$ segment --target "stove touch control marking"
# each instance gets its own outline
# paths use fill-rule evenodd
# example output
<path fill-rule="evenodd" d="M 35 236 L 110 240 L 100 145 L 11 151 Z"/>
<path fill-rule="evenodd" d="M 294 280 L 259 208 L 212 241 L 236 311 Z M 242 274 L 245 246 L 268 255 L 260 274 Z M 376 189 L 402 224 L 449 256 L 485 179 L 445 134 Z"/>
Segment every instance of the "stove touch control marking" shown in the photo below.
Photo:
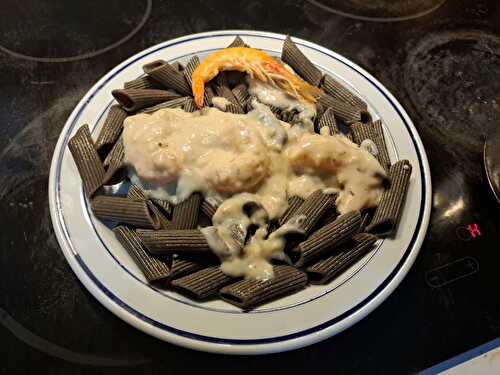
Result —
<path fill-rule="evenodd" d="M 479 264 L 477 260 L 469 255 L 465 257 L 427 271 L 425 275 L 425 280 L 428 286 L 434 288 L 438 288 L 452 283 L 456 281 L 479 272 Z"/>
<path fill-rule="evenodd" d="M 469 241 L 476 238 L 476 237 L 480 237 L 482 234 L 480 231 L 477 223 L 473 223 L 475 224 L 467 224 L 467 226 L 460 226 L 456 228 L 456 234 L 458 238 L 464 241 Z"/>

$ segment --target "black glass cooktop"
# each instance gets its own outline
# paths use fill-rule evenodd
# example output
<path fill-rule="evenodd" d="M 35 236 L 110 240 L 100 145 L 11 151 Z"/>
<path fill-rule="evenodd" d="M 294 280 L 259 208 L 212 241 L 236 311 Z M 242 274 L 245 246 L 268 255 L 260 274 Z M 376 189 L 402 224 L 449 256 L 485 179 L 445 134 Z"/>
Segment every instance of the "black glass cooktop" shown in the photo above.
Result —
<path fill-rule="evenodd" d="M 141 0 L 77 1 L 3 0 L 0 5 L 0 311 L 0 372 L 9 374 L 38 372 L 83 374 L 192 373 L 208 369 L 237 374 L 273 372 L 304 373 L 309 370 L 341 373 L 413 373 L 500 336 L 500 301 L 498 289 L 500 260 L 499 206 L 489 188 L 482 162 L 483 142 L 500 123 L 500 6 L 496 1 L 450 0 L 383 0 L 177 1 Z M 391 296 L 369 316 L 337 336 L 310 347 L 287 353 L 257 357 L 229 357 L 191 351 L 158 341 L 123 323 L 92 297 L 74 275 L 58 247 L 49 216 L 47 188 L 50 161 L 59 132 L 76 103 L 98 78 L 130 55 L 159 42 L 191 33 L 221 29 L 257 29 L 289 34 L 321 44 L 345 56 L 368 70 L 392 91 L 411 115 L 428 153 L 433 183 L 433 206 L 430 226 L 423 247 L 411 271 Z"/>

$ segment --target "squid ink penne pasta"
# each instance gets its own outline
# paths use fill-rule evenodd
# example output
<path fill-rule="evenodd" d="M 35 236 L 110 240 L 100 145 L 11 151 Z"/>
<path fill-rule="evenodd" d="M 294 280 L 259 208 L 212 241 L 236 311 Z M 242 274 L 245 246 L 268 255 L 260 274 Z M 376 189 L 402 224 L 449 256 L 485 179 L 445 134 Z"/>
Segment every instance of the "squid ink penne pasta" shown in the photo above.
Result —
<path fill-rule="evenodd" d="M 179 97 L 180 96 L 172 91 L 153 89 L 118 89 L 112 91 L 112 95 L 127 112 L 135 112 L 141 109 L 171 100 Z"/>
<path fill-rule="evenodd" d="M 189 86 L 190 88 L 192 84 L 192 75 L 197 66 L 200 64 L 200 60 L 199 60 L 198 56 L 194 55 L 196 56 L 191 57 L 183 72 L 185 78 Z"/>
<path fill-rule="evenodd" d="M 230 43 L 227 48 L 242 47 L 250 47 L 238 36 Z"/>
<path fill-rule="evenodd" d="M 91 203 L 91 207 L 94 215 L 102 220 L 110 221 L 142 228 L 151 228 L 160 229 L 160 224 L 159 220 L 151 210 L 146 201 L 142 200 L 136 200 L 115 196 L 96 196 Z"/>
<path fill-rule="evenodd" d="M 132 184 L 129 188 L 127 194 L 127 198 L 133 200 L 147 200 L 147 198 L 142 190 L 137 186 Z"/>
<path fill-rule="evenodd" d="M 374 216 L 370 224 L 367 228 L 367 231 L 381 235 L 389 235 L 395 233 L 401 212 L 404 205 L 412 171 L 412 166 L 408 160 L 401 160 L 391 166 L 389 172 L 389 178 L 391 182 L 390 188 L 384 191 L 379 204 L 375 211 Z"/>
<path fill-rule="evenodd" d="M 285 63 L 289 65 L 306 81 L 315 86 L 319 86 L 323 75 L 319 69 L 305 56 L 291 39 L 288 35 L 284 41 L 281 58 Z"/>
<path fill-rule="evenodd" d="M 320 119 L 318 123 L 317 130 L 318 133 L 323 134 L 325 133 L 324 127 L 328 130 L 325 134 L 333 135 L 338 134 L 340 133 L 339 129 L 337 125 L 334 113 L 334 109 L 332 108 L 328 108 L 323 114 Z"/>
<path fill-rule="evenodd" d="M 172 229 L 192 229 L 196 228 L 198 222 L 199 210 L 202 199 L 202 195 L 195 193 L 188 198 L 184 201 L 174 206 L 172 216 Z"/>
<path fill-rule="evenodd" d="M 361 122 L 365 123 L 371 120 L 371 118 L 368 112 L 337 99 L 329 95 L 322 91 L 319 98 L 319 103 L 326 108 L 332 108 L 335 116 L 342 121 L 347 124 L 352 124 L 357 122 Z"/>
<path fill-rule="evenodd" d="M 268 301 L 289 294 L 293 293 L 304 288 L 307 283 L 307 275 L 294 267 L 286 265 L 278 265 L 273 268 L 274 277 L 266 280 L 245 279 L 226 286 L 220 290 L 219 294 L 222 299 L 245 310 L 251 308 Z"/>
<path fill-rule="evenodd" d="M 173 89 L 182 95 L 191 95 L 191 90 L 187 81 L 182 73 L 177 69 L 171 65 L 163 61 L 159 60 L 149 64 L 146 64 L 143 68 L 144 72 L 162 85 L 167 88 Z"/>
<path fill-rule="evenodd" d="M 149 114 L 157 111 L 161 109 L 170 108 L 183 108 L 187 103 L 187 102 L 192 99 L 185 97 L 179 97 L 172 99 L 155 105 L 150 107 L 143 108 L 140 112 Z"/>
<path fill-rule="evenodd" d="M 295 212 L 287 221 L 287 223 L 293 223 L 298 226 L 306 237 L 316 225 L 325 213 L 335 209 L 335 203 L 337 196 L 336 194 L 324 194 L 321 190 L 317 190 L 309 195 L 306 199 Z"/>
<path fill-rule="evenodd" d="M 118 139 L 122 131 L 123 127 L 123 122 L 127 116 L 127 112 L 117 105 L 113 105 L 110 109 L 107 116 L 103 126 L 99 133 L 98 137 L 95 143 L 96 148 L 101 157 L 105 157 L 111 149 Z"/>
<path fill-rule="evenodd" d="M 353 141 L 362 147 L 365 147 L 369 152 L 373 154 L 384 168 L 384 169 L 388 170 L 391 164 L 386 144 L 381 121 L 377 119 L 376 121 L 372 121 L 365 124 L 361 123 L 356 123 L 351 126 Z"/>
<path fill-rule="evenodd" d="M 228 100 L 233 105 L 232 107 L 237 111 L 231 113 L 244 113 L 243 109 L 240 105 L 238 100 L 230 89 L 226 86 L 221 86 L 217 85 L 216 84 L 215 89 L 217 96 L 222 97 Z"/>
<path fill-rule="evenodd" d="M 196 229 L 178 230 L 144 230 L 138 229 L 137 232 L 142 241 L 146 247 L 152 254 L 161 255 L 184 254 L 199 254 L 212 255 L 212 253 L 205 237 L 200 230 Z"/>
<path fill-rule="evenodd" d="M 122 181 L 126 178 L 126 172 L 123 161 L 124 159 L 124 151 L 123 142 L 121 138 L 119 138 L 113 147 L 104 161 L 104 165 L 107 169 L 104 177 L 102 183 L 104 185 L 115 184 Z"/>
<path fill-rule="evenodd" d="M 188 98 L 181 107 L 187 112 L 195 112 L 197 109 L 194 101 L 192 98 Z"/>
<path fill-rule="evenodd" d="M 337 249 L 333 255 L 319 260 L 307 267 L 306 270 L 309 280 L 313 284 L 324 284 L 331 281 L 341 274 L 348 268 L 369 252 L 373 247 L 378 238 L 374 235 L 366 233 L 361 233 L 354 236 L 348 241 Z"/>
<path fill-rule="evenodd" d="M 230 276 L 229 276 L 222 272 L 219 266 L 212 266 L 179 278 L 172 281 L 172 285 L 180 292 L 185 294 L 198 300 L 202 300 L 212 296 L 216 295 L 221 288 L 237 280 Z"/>
<path fill-rule="evenodd" d="M 127 193 L 127 199 L 147 201 L 146 202 L 154 217 L 157 217 L 160 224 L 160 228 L 165 229 L 171 228 L 172 226 L 171 221 L 167 218 L 170 216 L 172 208 L 169 202 L 161 200 L 155 199 L 149 200 L 141 189 L 135 185 L 131 185 Z"/>
<path fill-rule="evenodd" d="M 152 257 L 148 254 L 135 231 L 124 226 L 117 226 L 113 231 L 117 239 L 132 257 L 146 278 L 149 282 L 168 278 L 170 275 L 169 266 L 166 261 Z"/>
<path fill-rule="evenodd" d="M 363 110 L 367 110 L 367 106 L 365 102 L 360 98 L 352 93 L 350 90 L 345 87 L 338 81 L 329 75 L 327 73 L 323 78 L 322 82 L 320 86 L 325 92 L 333 97 L 351 105 L 352 106 Z"/>
<path fill-rule="evenodd" d="M 334 250 L 338 246 L 350 239 L 353 235 L 359 232 L 361 221 L 361 217 L 359 211 L 354 211 L 340 216 L 333 222 L 319 229 L 310 235 L 308 239 L 302 242 L 296 247 L 289 250 L 288 254 L 295 266 L 302 266 Z"/>
<path fill-rule="evenodd" d="M 161 199 L 156 199 L 154 198 L 150 200 L 155 204 L 155 206 L 159 207 L 162 212 L 169 218 L 172 216 L 173 206 L 169 201 Z"/>
<path fill-rule="evenodd" d="M 215 264 L 215 260 L 206 258 L 193 257 L 182 255 L 172 257 L 172 262 L 170 272 L 170 277 L 172 281 L 176 279 L 193 273 L 200 270 L 208 267 Z"/>
<path fill-rule="evenodd" d="M 222 203 L 220 200 L 210 197 L 212 198 L 207 198 L 202 201 L 200 208 L 201 212 L 205 215 L 211 220 L 217 209 L 220 205 Z"/>
<path fill-rule="evenodd" d="M 289 198 L 288 199 L 288 206 L 284 214 L 280 217 L 279 222 L 280 226 L 286 223 L 297 211 L 303 203 L 304 201 L 305 200 L 298 196 L 293 196 Z"/>
<path fill-rule="evenodd" d="M 85 194 L 87 197 L 91 197 L 102 185 L 105 174 L 105 170 L 94 144 L 87 123 L 86 125 L 81 126 L 75 134 L 69 141 L 68 146 L 72 155 L 82 180 Z"/>
<path fill-rule="evenodd" d="M 242 108 L 245 108 L 249 95 L 247 85 L 244 83 L 240 83 L 232 89 L 232 92 L 234 96 L 237 100 L 239 104 Z"/>
<path fill-rule="evenodd" d="M 151 77 L 146 75 L 131 81 L 125 82 L 124 87 L 124 89 L 157 89 L 161 88 L 161 85 Z"/>

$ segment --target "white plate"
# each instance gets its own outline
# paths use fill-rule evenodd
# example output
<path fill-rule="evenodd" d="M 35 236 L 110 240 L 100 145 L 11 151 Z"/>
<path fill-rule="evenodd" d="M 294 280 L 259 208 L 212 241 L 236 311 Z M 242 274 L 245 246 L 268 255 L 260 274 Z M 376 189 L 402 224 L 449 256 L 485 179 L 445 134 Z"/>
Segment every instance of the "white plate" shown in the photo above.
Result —
<path fill-rule="evenodd" d="M 249 45 L 276 55 L 280 53 L 284 36 L 265 32 L 243 31 L 220 31 L 192 35 L 159 44 L 135 55 L 119 65 L 97 82 L 74 109 L 61 134 L 54 153 L 50 174 L 49 195 L 52 220 L 61 249 L 75 273 L 92 294 L 105 306 L 120 318 L 147 333 L 172 343 L 199 350 L 224 353 L 257 354 L 283 351 L 305 346 L 327 338 L 354 324 L 378 306 L 396 287 L 409 270 L 423 241 L 430 215 L 431 187 L 429 167 L 421 141 L 408 115 L 388 90 L 363 69 L 341 56 L 325 48 L 303 40 L 294 39 L 303 52 L 322 70 L 341 79 L 367 102 L 371 113 L 382 120 L 392 160 L 409 159 L 414 167 L 407 198 L 397 236 L 393 239 L 380 241 L 379 245 L 338 279 L 325 286 L 311 286 L 296 294 L 267 304 L 246 314 L 222 301 L 196 303 L 173 292 L 165 292 L 148 285 L 138 269 L 107 227 L 93 217 L 83 194 L 81 180 L 67 145 L 69 139 L 81 125 L 87 123 L 95 136 L 102 125 L 107 111 L 112 102 L 111 90 L 122 87 L 124 83 L 141 75 L 143 64 L 156 59 L 187 62 L 194 53 L 202 57 L 226 46 L 239 34 Z"/>

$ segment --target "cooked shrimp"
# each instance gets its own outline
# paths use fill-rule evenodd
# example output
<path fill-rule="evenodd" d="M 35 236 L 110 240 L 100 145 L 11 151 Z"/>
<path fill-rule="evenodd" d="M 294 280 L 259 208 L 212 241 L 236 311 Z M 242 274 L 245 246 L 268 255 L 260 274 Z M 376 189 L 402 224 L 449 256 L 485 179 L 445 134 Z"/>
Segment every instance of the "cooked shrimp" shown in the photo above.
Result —
<path fill-rule="evenodd" d="M 211 80 L 221 71 L 234 70 L 244 72 L 261 81 L 273 84 L 292 96 L 300 100 L 314 103 L 319 93 L 319 89 L 305 82 L 297 76 L 292 73 L 273 58 L 260 50 L 249 48 L 238 47 L 234 48 L 227 48 L 214 53 L 206 58 L 195 70 L 192 75 L 192 90 L 196 105 L 200 108 L 203 106 L 204 96 L 204 89 L 205 83 Z"/>
<path fill-rule="evenodd" d="M 290 146 L 287 151 L 287 157 L 293 169 L 297 171 L 309 170 L 316 174 L 335 174 L 339 173 L 339 169 L 348 168 L 358 169 L 362 173 L 367 172 L 371 172 L 378 175 L 385 176 L 385 172 L 377 160 L 369 153 L 365 150 L 360 148 L 345 137 L 341 136 L 328 136 L 313 134 L 304 134 L 298 139 L 296 143 Z"/>

